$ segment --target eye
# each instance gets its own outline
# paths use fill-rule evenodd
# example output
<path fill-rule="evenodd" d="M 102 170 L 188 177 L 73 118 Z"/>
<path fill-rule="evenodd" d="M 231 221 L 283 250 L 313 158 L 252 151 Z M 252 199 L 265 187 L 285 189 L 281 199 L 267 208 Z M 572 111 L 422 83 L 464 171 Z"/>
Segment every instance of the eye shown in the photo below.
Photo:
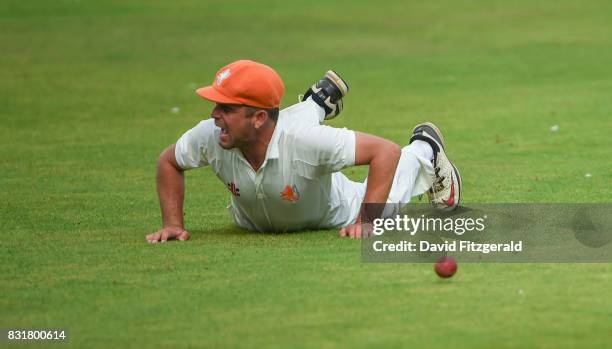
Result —
<path fill-rule="evenodd" d="M 219 104 L 218 103 L 217 108 L 220 110 L 225 113 L 228 113 L 232 111 L 232 110 L 231 106 L 227 105 Z"/>

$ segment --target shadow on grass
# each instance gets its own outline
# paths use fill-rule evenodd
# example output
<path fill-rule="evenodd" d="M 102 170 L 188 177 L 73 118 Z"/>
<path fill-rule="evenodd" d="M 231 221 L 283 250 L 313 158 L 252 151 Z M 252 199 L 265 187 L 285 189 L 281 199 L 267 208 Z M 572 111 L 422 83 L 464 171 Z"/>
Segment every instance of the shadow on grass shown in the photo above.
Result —
<path fill-rule="evenodd" d="M 295 231 L 279 232 L 275 232 L 271 231 L 267 232 L 253 231 L 230 225 L 217 228 L 193 229 L 188 231 L 191 233 L 192 237 L 197 236 L 242 236 L 246 237 L 261 236 L 263 237 L 268 236 L 277 236 L 275 237 L 287 236 L 286 237 L 318 234 L 334 234 L 336 230 L 335 229 L 319 230 L 314 230 L 308 229 Z"/>

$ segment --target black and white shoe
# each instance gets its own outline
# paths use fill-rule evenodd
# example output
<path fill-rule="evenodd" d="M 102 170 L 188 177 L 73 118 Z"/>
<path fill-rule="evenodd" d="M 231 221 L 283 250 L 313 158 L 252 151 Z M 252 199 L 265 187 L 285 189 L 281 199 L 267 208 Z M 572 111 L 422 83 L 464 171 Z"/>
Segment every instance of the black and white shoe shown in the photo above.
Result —
<path fill-rule="evenodd" d="M 434 174 L 433 183 L 428 193 L 428 197 L 431 204 L 436 208 L 446 211 L 454 210 L 459 205 L 462 194 L 462 186 L 461 177 L 458 169 L 448 158 L 444 149 L 444 140 L 441 132 L 433 123 L 427 122 L 418 125 L 414 128 L 410 142 L 411 143 L 415 140 L 421 140 L 426 142 L 432 147 L 434 154 L 433 166 L 434 166 Z"/>
<path fill-rule="evenodd" d="M 335 118 L 343 109 L 343 104 L 342 99 L 348 92 L 348 85 L 337 73 L 332 70 L 326 72 L 324 77 L 306 91 L 302 99 L 304 101 L 310 97 L 320 106 L 325 109 L 325 119 L 327 120 Z"/>

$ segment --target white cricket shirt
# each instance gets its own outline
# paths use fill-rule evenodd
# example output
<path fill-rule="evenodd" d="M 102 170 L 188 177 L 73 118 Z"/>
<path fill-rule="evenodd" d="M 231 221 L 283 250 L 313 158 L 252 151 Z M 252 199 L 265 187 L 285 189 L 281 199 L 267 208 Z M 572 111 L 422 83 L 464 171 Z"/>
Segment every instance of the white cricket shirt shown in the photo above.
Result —
<path fill-rule="evenodd" d="M 363 185 L 353 185 L 339 170 L 355 164 L 355 134 L 351 130 L 320 125 L 318 121 L 323 110 L 310 99 L 281 111 L 262 166 L 255 172 L 237 147 L 228 151 L 218 145 L 220 128 L 214 125 L 214 119 L 204 120 L 187 132 L 177 141 L 175 154 L 178 165 L 185 170 L 209 165 L 231 194 L 231 202 L 228 208 L 237 225 L 250 230 L 269 231 L 287 231 L 311 228 L 328 228 L 342 226 L 355 221 L 363 195 Z"/>

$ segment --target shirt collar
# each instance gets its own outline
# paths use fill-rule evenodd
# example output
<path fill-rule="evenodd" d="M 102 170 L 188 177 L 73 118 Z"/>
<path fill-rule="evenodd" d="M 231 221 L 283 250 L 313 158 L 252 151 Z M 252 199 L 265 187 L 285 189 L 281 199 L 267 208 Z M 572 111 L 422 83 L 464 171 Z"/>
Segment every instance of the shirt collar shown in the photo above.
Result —
<path fill-rule="evenodd" d="M 277 159 L 279 156 L 279 147 L 278 145 L 280 137 L 284 124 L 282 121 L 282 118 L 279 117 L 276 123 L 274 131 L 269 144 L 266 156 L 266 159 Z"/>

